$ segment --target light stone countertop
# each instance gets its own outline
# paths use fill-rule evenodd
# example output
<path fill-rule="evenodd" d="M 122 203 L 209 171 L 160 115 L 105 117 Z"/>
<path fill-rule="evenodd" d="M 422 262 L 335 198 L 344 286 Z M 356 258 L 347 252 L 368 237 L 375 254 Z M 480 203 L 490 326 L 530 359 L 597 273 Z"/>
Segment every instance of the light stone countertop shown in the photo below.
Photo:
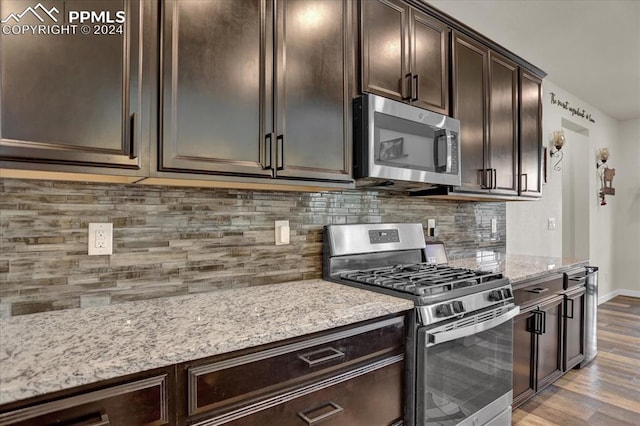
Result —
<path fill-rule="evenodd" d="M 508 254 L 490 251 L 478 251 L 475 258 L 469 258 L 453 260 L 448 263 L 452 266 L 478 270 L 497 272 L 503 273 L 515 285 L 522 281 L 539 277 L 552 272 L 562 272 L 575 267 L 586 266 L 589 261 L 580 259 L 524 255 Z"/>
<path fill-rule="evenodd" d="M 412 301 L 319 280 L 309 280 L 126 303 L 90 308 L 65 310 L 14 317 L 0 320 L 0 404 L 6 403 L 116 377 L 274 342 L 412 309 Z"/>

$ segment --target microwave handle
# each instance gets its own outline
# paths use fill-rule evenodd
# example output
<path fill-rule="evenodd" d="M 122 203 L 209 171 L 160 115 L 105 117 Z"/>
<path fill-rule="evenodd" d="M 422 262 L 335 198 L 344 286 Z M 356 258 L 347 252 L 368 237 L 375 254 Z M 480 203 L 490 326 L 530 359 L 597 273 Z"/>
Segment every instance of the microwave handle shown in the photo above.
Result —
<path fill-rule="evenodd" d="M 440 168 L 442 163 L 441 159 L 441 155 L 440 142 L 441 138 L 445 138 L 444 144 L 446 152 L 446 159 L 444 162 L 444 172 L 450 173 L 452 169 L 452 136 L 448 129 L 439 134 L 435 137 L 434 146 L 434 162 L 437 170 Z"/>
<path fill-rule="evenodd" d="M 516 306 L 498 317 L 470 326 L 439 333 L 427 334 L 427 339 L 424 345 L 427 347 L 469 336 L 485 331 L 498 326 L 512 319 L 520 313 L 520 308 Z"/>

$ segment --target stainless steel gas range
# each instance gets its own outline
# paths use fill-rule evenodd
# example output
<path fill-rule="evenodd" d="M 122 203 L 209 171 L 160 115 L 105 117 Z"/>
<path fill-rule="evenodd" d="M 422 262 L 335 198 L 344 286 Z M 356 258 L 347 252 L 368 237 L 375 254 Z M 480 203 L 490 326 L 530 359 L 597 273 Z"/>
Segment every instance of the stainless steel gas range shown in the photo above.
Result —
<path fill-rule="evenodd" d="M 514 304 L 511 284 L 500 274 L 454 268 L 447 265 L 443 246 L 426 244 L 421 224 L 359 224 L 355 225 L 330 225 L 325 227 L 323 276 L 328 280 L 413 300 L 416 308 L 410 315 L 407 340 L 407 388 L 406 425 L 511 425 L 513 319 L 520 311 Z"/>

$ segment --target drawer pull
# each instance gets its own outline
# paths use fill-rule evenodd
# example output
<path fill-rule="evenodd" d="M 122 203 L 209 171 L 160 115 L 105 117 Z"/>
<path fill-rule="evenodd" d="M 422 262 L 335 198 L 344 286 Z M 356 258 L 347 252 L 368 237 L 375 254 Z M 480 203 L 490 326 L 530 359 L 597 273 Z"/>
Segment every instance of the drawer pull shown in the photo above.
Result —
<path fill-rule="evenodd" d="M 64 423 L 70 426 L 110 426 L 110 422 L 107 413 L 97 413 L 87 418 L 86 416 L 82 419 L 78 419 L 69 423 Z"/>
<path fill-rule="evenodd" d="M 345 410 L 342 407 L 335 403 L 331 401 L 308 410 L 304 411 L 298 413 L 298 416 L 305 421 L 308 425 L 312 425 L 337 414 Z M 307 415 L 326 407 L 333 407 L 333 409 L 317 416 L 318 417 L 311 418 Z"/>
<path fill-rule="evenodd" d="M 527 290 L 527 292 L 538 294 L 540 294 L 549 290 L 546 288 L 535 288 Z"/>
<path fill-rule="evenodd" d="M 297 357 L 307 363 L 309 367 L 312 367 L 325 362 L 346 357 L 345 356 L 345 353 L 331 347 L 329 347 L 306 353 Z M 318 357 L 315 356 L 326 352 L 330 354 Z"/>

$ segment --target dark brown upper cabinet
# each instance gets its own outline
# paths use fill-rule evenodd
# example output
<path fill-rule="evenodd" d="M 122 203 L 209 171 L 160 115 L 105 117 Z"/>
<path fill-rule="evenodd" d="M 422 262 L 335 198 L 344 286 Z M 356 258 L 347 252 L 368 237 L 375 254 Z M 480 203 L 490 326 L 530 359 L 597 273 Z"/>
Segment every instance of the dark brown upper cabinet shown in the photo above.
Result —
<path fill-rule="evenodd" d="M 519 170 L 519 196 L 540 198 L 542 190 L 542 161 L 543 155 L 542 132 L 542 80 L 528 72 L 520 70 L 520 91 L 519 95 L 520 107 Z"/>
<path fill-rule="evenodd" d="M 91 2 L 91 10 L 116 16 L 116 12 L 125 12 L 124 24 L 96 25 L 84 25 L 90 32 L 81 34 L 79 25 L 76 33 L 51 35 L 39 34 L 0 34 L 1 69 L 0 124 L 0 155 L 3 167 L 34 169 L 42 168 L 60 171 L 104 173 L 119 175 L 141 176 L 146 173 L 150 123 L 149 109 L 153 90 L 154 62 L 151 55 L 155 48 L 152 44 L 154 28 L 152 16 L 156 13 L 154 3 L 135 0 Z M 1 2 L 0 16 L 8 16 L 12 13 L 19 14 L 26 6 L 21 2 Z M 53 9 L 54 2 L 43 1 L 42 5 L 59 21 L 64 20 L 62 8 Z M 67 9 L 87 9 L 85 2 L 69 0 L 65 4 Z M 21 19 L 20 24 L 41 24 L 34 15 L 29 14 Z"/>
<path fill-rule="evenodd" d="M 461 166 L 462 184 L 458 189 L 464 191 L 481 191 L 489 188 L 489 170 L 485 165 L 487 161 L 488 121 L 489 97 L 488 83 L 489 59 L 489 49 L 477 42 L 454 31 L 453 40 L 453 116 L 460 120 Z"/>
<path fill-rule="evenodd" d="M 193 2 L 166 0 L 163 7 L 162 126 L 158 170 L 271 178 L 275 177 L 341 181 L 350 181 L 350 101 L 352 56 L 348 48 L 350 41 L 351 2 L 293 0 L 275 3 L 269 0 L 225 1 L 216 0 Z"/>
<path fill-rule="evenodd" d="M 361 45 L 362 91 L 376 94 L 445 114 L 449 113 L 449 84 L 448 72 L 450 31 L 448 27 L 436 19 L 398 0 L 369 0 L 361 3 L 361 22 L 362 34 Z"/>
<path fill-rule="evenodd" d="M 489 123 L 487 152 L 488 186 L 492 193 L 497 193 L 509 195 L 518 195 L 517 179 L 518 173 L 518 66 L 506 58 L 490 50 L 489 55 Z"/>
<path fill-rule="evenodd" d="M 455 190 L 495 195 L 518 196 L 518 65 L 476 41 L 454 32 L 453 43 L 453 115 L 461 121 L 462 186 Z"/>

